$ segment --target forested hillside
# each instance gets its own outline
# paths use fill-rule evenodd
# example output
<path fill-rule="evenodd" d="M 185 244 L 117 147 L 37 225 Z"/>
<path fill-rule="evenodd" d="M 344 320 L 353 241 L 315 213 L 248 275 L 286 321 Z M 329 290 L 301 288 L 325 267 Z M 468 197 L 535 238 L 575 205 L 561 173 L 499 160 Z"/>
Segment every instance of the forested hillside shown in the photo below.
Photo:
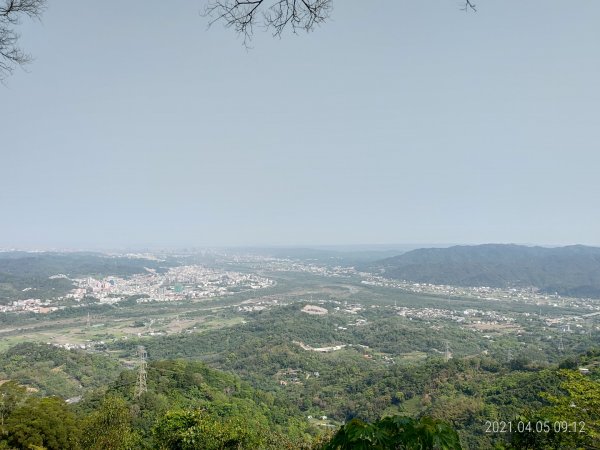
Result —
<path fill-rule="evenodd" d="M 587 297 L 600 298 L 600 248 L 581 246 L 571 246 L 555 248 L 488 244 L 476 246 L 456 246 L 448 248 L 427 248 L 414 250 L 398 256 L 381 260 L 367 267 L 387 277 L 422 283 L 444 284 L 460 286 L 521 287 L 536 287 L 547 293 L 557 293 L 564 296 Z"/>
<path fill-rule="evenodd" d="M 1 439 L 0 448 L 4 448 L 91 449 L 225 449 L 319 449 L 392 448 L 373 445 L 376 439 L 386 442 L 405 442 L 398 448 L 576 448 L 593 448 L 600 435 L 600 350 L 591 351 L 563 361 L 561 367 L 535 368 L 519 364 L 500 365 L 485 357 L 445 361 L 435 359 L 418 366 L 405 367 L 395 366 L 374 371 L 350 361 L 344 365 L 345 377 L 327 382 L 343 387 L 336 395 L 358 401 L 351 394 L 358 393 L 373 413 L 348 415 L 333 428 L 316 419 L 308 419 L 303 397 L 320 396 L 319 392 L 296 397 L 284 387 L 259 389 L 230 372 L 212 369 L 205 363 L 178 359 L 151 361 L 147 368 L 147 391 L 137 396 L 138 369 L 121 370 L 115 367 L 113 381 L 86 383 L 81 401 L 68 406 L 60 397 L 48 397 L 40 390 L 25 389 L 34 386 L 23 372 L 14 372 L 10 381 L 5 379 L 0 386 Z M 62 363 L 69 367 L 69 358 L 81 364 L 90 364 L 100 372 L 111 366 L 107 356 L 97 355 L 87 360 L 77 352 L 68 351 L 62 356 L 42 345 L 21 345 L 2 355 L 3 364 L 21 356 L 49 366 L 52 358 L 63 358 Z M 499 433 L 492 430 L 500 422 L 549 424 L 547 432 Z M 571 368 L 583 365 L 590 368 L 589 374 L 583 375 Z M 412 438 L 427 443 L 422 447 L 415 447 Z M 452 437 L 456 431 L 460 437 L 460 447 Z M 571 428 L 584 426 L 585 432 L 575 431 Z M 394 414 L 389 407 L 399 406 Z"/>
<path fill-rule="evenodd" d="M 124 366 L 113 359 L 99 354 L 92 354 L 77 350 L 68 350 L 48 345 L 29 343 L 21 343 L 0 354 L 0 380 L 17 380 L 42 395 L 49 396 L 59 396 L 63 398 L 76 397 L 91 389 L 105 385 L 115 380 Z"/>

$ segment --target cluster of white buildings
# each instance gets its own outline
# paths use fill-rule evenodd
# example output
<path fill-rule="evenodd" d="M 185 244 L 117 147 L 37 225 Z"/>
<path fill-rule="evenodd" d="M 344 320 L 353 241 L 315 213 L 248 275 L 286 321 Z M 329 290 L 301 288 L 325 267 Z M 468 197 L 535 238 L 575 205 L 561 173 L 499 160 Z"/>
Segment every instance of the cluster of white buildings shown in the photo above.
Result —
<path fill-rule="evenodd" d="M 413 293 L 449 297 L 471 298 L 489 301 L 516 302 L 539 305 L 577 307 L 593 311 L 600 310 L 600 303 L 589 299 L 571 298 L 565 298 L 558 295 L 552 295 L 541 293 L 535 288 L 531 287 L 525 288 L 496 288 L 484 286 L 474 287 L 467 287 L 426 283 L 417 283 L 401 280 L 395 280 L 360 272 L 364 279 L 360 282 L 364 285 L 396 288 Z"/>
<path fill-rule="evenodd" d="M 309 273 L 324 276 L 338 278 L 342 277 L 345 278 L 356 275 L 357 271 L 352 267 L 336 266 L 332 267 L 323 265 L 296 261 L 291 259 L 265 258 L 255 258 L 251 261 L 255 264 L 249 264 L 249 267 L 262 270 L 268 270 L 276 272 L 294 272 Z"/>
<path fill-rule="evenodd" d="M 57 343 L 47 342 L 48 345 L 51 345 L 59 348 L 63 348 L 69 350 L 78 349 L 83 350 L 87 350 L 85 349 L 91 350 L 95 349 L 99 345 L 105 345 L 105 341 L 90 341 L 85 343 Z"/>
<path fill-rule="evenodd" d="M 56 306 L 51 306 L 51 302 L 47 300 L 35 299 L 25 299 L 23 300 L 17 300 L 13 301 L 8 305 L 0 305 L 0 312 L 30 312 L 34 313 L 45 314 L 60 309 Z"/>
<path fill-rule="evenodd" d="M 411 319 L 428 320 L 444 320 L 467 324 L 471 323 L 482 324 L 510 324 L 515 322 L 515 318 L 501 314 L 495 311 L 487 311 L 472 309 L 467 309 L 461 311 L 433 308 L 428 307 L 422 308 L 396 307 L 395 309 L 398 315 Z"/>
<path fill-rule="evenodd" d="M 162 301 L 175 301 L 208 298 L 233 294 L 237 292 L 266 288 L 276 284 L 273 280 L 258 275 L 229 271 L 222 271 L 195 265 L 170 268 L 166 273 L 159 273 L 152 269 L 146 269 L 148 273 L 132 275 L 126 278 L 110 276 L 99 279 L 90 277 L 71 279 L 62 274 L 54 275 L 49 279 L 65 278 L 73 282 L 74 287 L 66 296 L 45 300 L 33 298 L 22 300 L 15 300 L 6 305 L 0 305 L 0 312 L 21 312 L 48 313 L 68 306 L 70 302 L 74 306 L 83 305 L 86 299 L 105 304 L 114 304 L 132 296 L 139 296 L 137 302 Z M 32 289 L 27 287 L 24 292 Z"/>
<path fill-rule="evenodd" d="M 130 296 L 140 296 L 137 302 L 160 301 L 177 301 L 181 300 L 207 298 L 228 295 L 241 291 L 266 288 L 275 284 L 273 280 L 256 275 L 227 271 L 220 271 L 200 266 L 193 265 L 170 268 L 166 273 L 161 273 L 148 269 L 148 273 L 135 275 L 128 278 L 108 277 L 98 280 L 90 277 L 73 280 L 77 287 L 67 297 L 80 301 L 87 296 L 93 297 L 104 303 L 114 303 Z"/>

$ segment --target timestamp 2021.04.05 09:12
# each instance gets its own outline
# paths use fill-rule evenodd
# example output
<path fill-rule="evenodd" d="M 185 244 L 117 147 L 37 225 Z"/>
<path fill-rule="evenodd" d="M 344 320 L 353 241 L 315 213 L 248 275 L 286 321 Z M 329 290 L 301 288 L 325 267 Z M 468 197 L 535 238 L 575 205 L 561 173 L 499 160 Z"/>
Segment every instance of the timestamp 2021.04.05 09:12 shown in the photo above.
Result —
<path fill-rule="evenodd" d="M 585 433 L 585 422 L 581 421 L 499 421 L 485 421 L 485 433 L 548 433 L 552 432 L 557 433 Z"/>

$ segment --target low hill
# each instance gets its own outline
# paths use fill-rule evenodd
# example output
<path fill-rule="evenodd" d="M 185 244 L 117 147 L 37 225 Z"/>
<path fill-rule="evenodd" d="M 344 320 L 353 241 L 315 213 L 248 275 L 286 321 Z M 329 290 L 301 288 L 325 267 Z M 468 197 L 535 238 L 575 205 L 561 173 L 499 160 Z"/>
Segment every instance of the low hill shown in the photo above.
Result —
<path fill-rule="evenodd" d="M 474 246 L 457 246 L 446 248 L 429 248 L 414 250 L 398 256 L 381 260 L 368 267 L 374 272 L 381 273 L 387 277 L 415 282 L 464 286 L 517 287 L 535 286 L 544 292 L 570 296 L 600 298 L 600 248 L 577 245 L 556 248 L 534 247 L 515 245 L 487 244 Z"/>
<path fill-rule="evenodd" d="M 80 396 L 86 391 L 114 381 L 122 369 L 121 364 L 114 360 L 99 354 L 93 354 L 78 350 L 68 350 L 50 345 L 35 343 L 20 343 L 0 354 L 0 380 L 11 380 L 34 390 L 43 395 L 54 395 L 64 398 Z"/>

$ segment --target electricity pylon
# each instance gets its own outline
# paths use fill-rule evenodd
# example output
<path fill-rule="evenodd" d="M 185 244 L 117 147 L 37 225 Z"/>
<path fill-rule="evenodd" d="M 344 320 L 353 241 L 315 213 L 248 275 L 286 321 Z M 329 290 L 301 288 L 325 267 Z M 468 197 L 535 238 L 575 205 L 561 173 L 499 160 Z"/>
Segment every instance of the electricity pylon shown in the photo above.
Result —
<path fill-rule="evenodd" d="M 563 339 L 561 334 L 560 336 L 558 345 L 558 349 L 561 353 L 562 352 L 565 350 Z"/>
<path fill-rule="evenodd" d="M 146 359 L 145 359 L 147 355 L 144 346 L 138 346 L 139 365 L 138 372 L 138 379 L 136 385 L 135 393 L 135 397 L 138 398 L 144 393 L 147 392 L 146 375 Z"/>
<path fill-rule="evenodd" d="M 448 341 L 445 341 L 445 361 L 449 361 L 452 358 L 450 350 L 449 343 Z"/>

